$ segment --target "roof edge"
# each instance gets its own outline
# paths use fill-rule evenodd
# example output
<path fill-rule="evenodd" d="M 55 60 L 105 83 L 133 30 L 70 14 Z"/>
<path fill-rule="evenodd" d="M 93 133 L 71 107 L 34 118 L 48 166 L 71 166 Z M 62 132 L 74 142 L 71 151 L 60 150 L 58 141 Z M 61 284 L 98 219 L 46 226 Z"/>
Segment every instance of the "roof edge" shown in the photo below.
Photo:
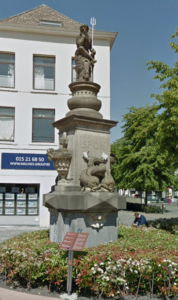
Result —
<path fill-rule="evenodd" d="M 78 28 L 66 28 L 64 27 L 56 28 L 52 26 L 48 26 L 42 25 L 44 26 L 34 25 L 28 25 L 16 23 L 3 22 L 1 23 L 0 21 L 0 31 L 22 32 L 22 33 L 26 32 L 27 33 L 42 34 L 46 35 L 50 33 L 50 35 L 65 36 L 75 37 L 78 33 Z M 109 40 L 110 42 L 110 47 L 111 49 L 113 45 L 118 34 L 118 32 L 114 32 L 102 31 L 95 30 L 94 33 L 95 37 L 99 39 Z"/>
<path fill-rule="evenodd" d="M 70 18 L 59 12 L 48 6 L 44 4 L 43 4 L 39 6 L 34 8 L 20 13 L 3 19 L 0 19 L 0 23 L 2 22 L 4 23 L 5 21 L 10 19 L 13 18 L 20 16 L 24 14 L 26 14 L 32 11 L 34 11 L 40 8 L 41 7 L 46 7 L 51 10 L 70 20 L 71 20 L 76 23 L 80 25 L 82 24 Z M 12 21 L 11 25 L 13 23 Z"/>
<path fill-rule="evenodd" d="M 9 17 L 2 19 L 0 19 L 0 23 L 2 20 L 4 23 L 4 21 L 9 19 L 12 18 L 17 17 L 24 14 L 35 10 L 43 6 L 47 6 L 44 4 L 43 4 L 39 6 L 34 8 L 20 13 L 15 15 L 13 15 Z"/>

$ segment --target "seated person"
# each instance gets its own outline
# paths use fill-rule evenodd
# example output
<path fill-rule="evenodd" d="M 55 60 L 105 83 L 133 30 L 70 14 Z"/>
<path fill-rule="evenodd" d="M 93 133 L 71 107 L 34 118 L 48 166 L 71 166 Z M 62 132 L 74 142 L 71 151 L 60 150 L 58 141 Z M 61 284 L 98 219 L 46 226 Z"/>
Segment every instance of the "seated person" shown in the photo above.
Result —
<path fill-rule="evenodd" d="M 137 212 L 134 214 L 135 218 L 135 219 L 132 225 L 132 226 L 137 227 L 135 226 L 146 225 L 147 227 L 148 224 L 146 219 L 145 216 L 142 215 Z"/>

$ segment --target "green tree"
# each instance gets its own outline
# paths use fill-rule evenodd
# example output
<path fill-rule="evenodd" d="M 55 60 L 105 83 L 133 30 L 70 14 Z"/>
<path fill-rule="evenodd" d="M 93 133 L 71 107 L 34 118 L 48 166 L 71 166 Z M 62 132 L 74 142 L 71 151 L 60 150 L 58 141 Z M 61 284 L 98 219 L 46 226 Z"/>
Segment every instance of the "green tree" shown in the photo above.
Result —
<path fill-rule="evenodd" d="M 167 187 L 173 183 L 173 172 L 171 172 L 169 154 L 168 150 L 161 148 L 157 135 L 157 130 L 160 120 L 160 115 L 157 113 L 159 109 L 159 105 L 154 104 L 151 106 L 141 107 L 139 108 L 131 107 L 128 113 L 124 115 L 123 119 L 124 125 L 122 126 L 124 135 L 122 138 L 114 142 L 111 146 L 111 153 L 115 155 L 116 161 L 112 169 L 112 173 L 117 187 L 126 189 L 135 188 L 138 190 L 146 191 L 146 197 L 145 204 L 147 204 L 147 191 L 151 190 L 156 191 L 162 191 L 167 189 Z"/>
<path fill-rule="evenodd" d="M 167 149 L 169 153 L 171 161 L 172 159 L 173 165 L 175 171 L 178 167 L 178 61 L 175 62 L 174 67 L 170 67 L 166 64 L 162 62 L 152 60 L 146 64 L 149 65 L 148 69 L 154 69 L 156 73 L 153 79 L 158 79 L 162 83 L 160 87 L 162 90 L 162 94 L 151 95 L 151 97 L 155 97 L 158 101 L 162 110 L 160 117 L 160 123 L 158 124 L 158 128 L 159 140 L 162 145 L 162 148 Z M 170 45 L 175 52 L 178 53 L 178 45 L 171 41 Z M 176 28 L 176 32 L 170 38 L 178 38 L 178 28 Z"/>

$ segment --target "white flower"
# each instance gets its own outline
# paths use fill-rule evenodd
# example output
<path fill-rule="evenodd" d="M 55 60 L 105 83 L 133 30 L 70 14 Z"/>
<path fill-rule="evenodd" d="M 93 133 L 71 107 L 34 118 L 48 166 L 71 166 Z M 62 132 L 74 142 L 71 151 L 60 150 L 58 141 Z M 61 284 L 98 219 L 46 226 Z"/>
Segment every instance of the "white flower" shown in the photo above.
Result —
<path fill-rule="evenodd" d="M 97 270 L 102 273 L 103 273 L 103 269 L 99 268 Z"/>
<path fill-rule="evenodd" d="M 137 270 L 133 271 L 137 274 L 138 274 L 138 271 Z"/>
<path fill-rule="evenodd" d="M 104 265 L 103 261 L 102 263 L 101 261 L 100 265 Z"/>
<path fill-rule="evenodd" d="M 177 285 L 177 283 L 174 283 L 174 285 Z"/>
<path fill-rule="evenodd" d="M 121 282 L 125 282 L 125 280 L 123 278 L 119 277 L 116 279 Z"/>
<path fill-rule="evenodd" d="M 99 265 L 95 264 L 93 265 L 96 267 Z"/>

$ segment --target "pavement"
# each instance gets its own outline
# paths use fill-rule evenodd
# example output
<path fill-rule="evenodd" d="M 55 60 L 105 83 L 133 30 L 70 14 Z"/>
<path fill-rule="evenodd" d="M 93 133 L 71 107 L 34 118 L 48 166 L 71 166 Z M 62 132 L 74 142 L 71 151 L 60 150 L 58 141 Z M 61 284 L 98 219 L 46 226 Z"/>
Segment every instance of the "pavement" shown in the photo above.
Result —
<path fill-rule="evenodd" d="M 153 213 L 147 213 L 139 212 L 142 214 L 146 217 L 147 221 L 152 220 L 156 220 L 162 218 L 170 219 L 171 218 L 177 218 L 178 216 L 178 207 L 177 203 L 174 203 L 170 205 L 166 203 L 165 205 L 164 203 L 165 208 L 166 212 L 157 214 Z M 119 223 L 125 225 L 131 226 L 135 218 L 134 216 L 134 212 L 132 211 L 126 210 L 122 210 L 118 212 Z M 154 203 L 154 205 L 160 206 L 162 209 L 162 205 L 164 204 L 161 203 L 158 204 Z"/>
<path fill-rule="evenodd" d="M 46 227 L 32 226 L 0 226 L 0 243 L 16 235 L 18 235 L 24 232 L 27 232 L 40 230 L 47 229 Z M 33 295 L 25 293 L 14 291 L 7 289 L 0 288 L 0 300 L 46 300 L 44 299 L 56 300 L 57 298 L 55 297 L 46 297 L 38 295 Z M 149 222 L 149 220 L 154 220 L 162 218 L 174 218 L 178 217 L 178 205 L 176 204 L 170 204 L 172 205 L 165 204 L 166 212 L 163 214 L 144 214 Z M 118 217 L 120 225 L 121 224 L 127 225 L 131 225 L 134 219 L 134 211 L 122 210 L 118 212 Z M 72 296 L 74 295 L 69 296 L 65 293 L 65 297 L 59 297 L 60 300 L 62 298 L 65 299 L 73 300 L 77 298 Z M 161 204 L 157 204 L 161 206 L 163 205 Z"/>
<path fill-rule="evenodd" d="M 15 226 L 9 225 L 11 226 L 0 226 L 0 243 L 2 243 L 4 241 L 22 233 L 36 231 L 40 230 L 49 229 L 48 227 L 32 226 Z"/>
<path fill-rule="evenodd" d="M 14 291 L 13 291 L 6 289 L 0 288 L 0 300 L 45 300 L 49 299 L 52 300 L 56 300 L 59 298 L 49 297 L 51 298 L 47 297 L 35 295 L 32 295 L 25 293 Z"/>

